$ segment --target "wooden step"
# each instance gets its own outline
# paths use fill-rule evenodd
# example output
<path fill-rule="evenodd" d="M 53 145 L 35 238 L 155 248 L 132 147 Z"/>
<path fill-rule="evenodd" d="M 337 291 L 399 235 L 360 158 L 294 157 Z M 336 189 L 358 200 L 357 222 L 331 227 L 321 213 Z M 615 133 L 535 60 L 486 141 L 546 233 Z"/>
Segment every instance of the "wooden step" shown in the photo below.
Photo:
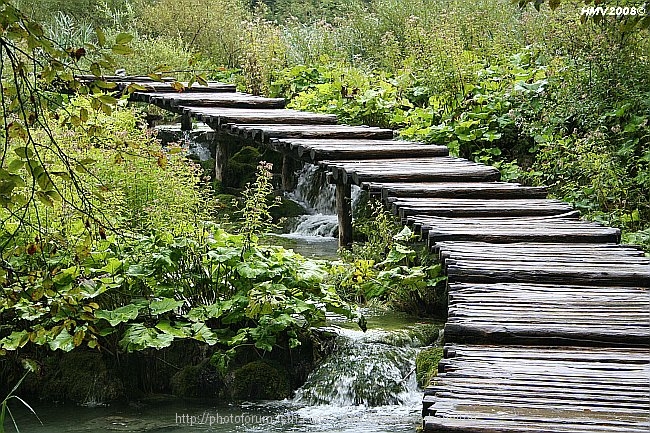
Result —
<path fill-rule="evenodd" d="M 393 130 L 361 126 L 331 125 L 290 125 L 258 124 L 245 125 L 233 124 L 222 124 L 221 128 L 228 133 L 241 136 L 244 138 L 259 141 L 257 142 L 267 143 L 274 138 L 330 139 L 388 139 L 393 137 Z"/>
<path fill-rule="evenodd" d="M 209 125 L 216 130 L 220 129 L 221 125 L 234 123 L 241 124 L 258 124 L 261 122 L 277 121 L 278 123 L 294 125 L 312 125 L 316 124 L 320 125 L 335 124 L 337 120 L 335 115 L 310 113 L 285 109 L 256 109 L 234 108 L 208 108 L 179 106 L 182 112 L 200 120 Z"/>
<path fill-rule="evenodd" d="M 416 233 L 426 238 L 430 247 L 441 241 L 475 241 L 493 243 L 537 242 L 548 243 L 568 242 L 573 243 L 617 243 L 620 238 L 620 230 L 613 228 L 601 226 L 595 223 L 565 218 L 559 216 L 545 217 L 491 218 L 452 218 L 419 216 L 407 217 L 407 224 L 411 225 Z"/>
<path fill-rule="evenodd" d="M 267 98 L 238 92 L 226 93 L 202 93 L 197 91 L 189 93 L 184 92 L 171 94 L 150 94 L 148 102 L 158 105 L 164 108 L 176 108 L 181 106 L 211 108 L 221 107 L 236 108 L 261 109 L 281 109 L 285 107 L 286 101 L 282 98 Z M 307 112 L 300 112 L 306 114 L 311 114 Z"/>
<path fill-rule="evenodd" d="M 575 286 L 559 283 L 554 286 L 550 280 L 548 284 L 498 283 L 490 284 L 472 283 L 454 283 L 449 285 L 449 316 L 445 329 L 446 342 L 481 344 L 507 344 L 548 345 L 567 344 L 592 346 L 601 345 L 650 346 L 650 290 L 640 287 L 624 287 L 605 285 Z M 580 266 L 569 266 L 565 269 L 582 273 Z M 574 275 L 568 275 L 565 281 L 572 283 Z M 615 272 L 619 274 L 623 272 L 619 263 Z"/>
<path fill-rule="evenodd" d="M 470 183 L 454 182 L 422 182 L 420 183 L 367 183 L 366 187 L 371 194 L 378 194 L 384 201 L 391 197 L 404 197 L 441 198 L 445 197 L 454 198 L 493 199 L 525 199 L 546 198 L 547 194 L 546 188 L 540 187 L 525 187 L 517 183 L 495 182 L 474 182 Z"/>
<path fill-rule="evenodd" d="M 129 98 L 135 101 L 148 102 L 146 101 L 151 95 L 151 93 L 167 93 L 171 94 L 188 93 L 224 93 L 222 92 L 231 93 L 236 91 L 235 85 L 215 82 L 209 82 L 207 86 L 203 86 L 197 83 L 193 83 L 192 87 L 188 87 L 188 82 L 180 82 L 185 87 L 180 92 L 173 87 L 171 82 L 138 82 L 135 83 L 146 88 L 146 91 L 139 91 L 133 92 Z M 124 90 L 132 83 L 127 81 L 117 82 L 119 90 Z"/>
<path fill-rule="evenodd" d="M 513 199 L 509 200 L 493 199 L 467 199 L 445 198 L 413 198 L 403 197 L 401 198 L 389 198 L 388 202 L 392 211 L 403 219 L 413 215 L 427 215 L 449 217 L 485 217 L 508 216 L 546 216 L 566 214 L 572 212 L 573 208 L 568 204 L 557 200 L 539 199 Z"/>
<path fill-rule="evenodd" d="M 330 170 L 334 180 L 343 182 L 345 184 L 351 183 L 361 186 L 367 182 L 373 182 L 388 181 L 395 182 L 403 180 L 425 180 L 429 181 L 476 180 L 482 181 L 497 180 L 501 174 L 496 168 L 474 163 L 463 159 L 450 157 L 434 157 L 430 158 L 383 159 L 356 161 L 322 161 L 318 164 Z"/>
<path fill-rule="evenodd" d="M 448 357 L 440 362 L 438 375 L 427 388 L 423 402 L 424 432 L 457 432 L 480 433 L 512 432 L 603 433 L 607 432 L 636 433 L 647 431 L 650 421 L 647 405 L 650 382 L 650 356 L 646 349 L 614 348 L 557 348 L 474 346 L 451 345 L 444 349 Z"/>
<path fill-rule="evenodd" d="M 296 152 L 298 156 L 311 162 L 322 160 L 344 160 L 353 158 L 358 160 L 373 159 L 394 159 L 398 157 L 412 158 L 419 157 L 448 156 L 448 149 L 444 146 L 431 145 L 395 140 L 338 140 L 334 139 L 326 140 L 290 139 L 272 139 L 271 143 L 274 147 L 287 149 Z"/>
<path fill-rule="evenodd" d="M 441 259 L 461 257 L 466 255 L 488 257 L 498 259 L 502 256 L 524 256 L 531 260 L 535 260 L 538 257 L 544 258 L 549 257 L 566 257 L 603 256 L 611 259 L 616 257 L 629 258 L 633 257 L 645 260 L 644 251 L 637 246 L 623 245 L 612 243 L 584 244 L 549 243 L 520 243 L 498 244 L 478 242 L 447 241 L 449 242 L 438 242 L 435 246 L 435 251 L 439 252 Z"/>

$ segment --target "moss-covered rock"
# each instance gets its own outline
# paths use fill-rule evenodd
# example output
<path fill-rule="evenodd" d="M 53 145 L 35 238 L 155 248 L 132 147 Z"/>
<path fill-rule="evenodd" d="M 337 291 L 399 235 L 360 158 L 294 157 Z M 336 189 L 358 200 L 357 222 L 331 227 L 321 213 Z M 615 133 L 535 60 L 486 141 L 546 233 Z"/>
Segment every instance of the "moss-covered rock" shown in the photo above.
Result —
<path fill-rule="evenodd" d="M 186 366 L 176 373 L 171 379 L 170 383 L 173 394 L 180 397 L 200 397 L 205 398 L 220 397 L 223 391 L 223 383 L 218 372 L 210 363 L 207 358 L 198 365 L 190 365 Z"/>
<path fill-rule="evenodd" d="M 38 389 L 37 393 L 41 399 L 56 402 L 70 401 L 79 404 L 101 404 L 120 399 L 125 396 L 125 389 L 123 383 L 107 366 L 101 353 L 78 350 L 67 353 L 55 353 L 45 359 L 41 366 L 41 370 L 39 376 L 28 376 L 26 387 Z"/>
<path fill-rule="evenodd" d="M 274 221 L 278 221 L 282 218 L 289 218 L 301 216 L 306 214 L 307 212 L 304 207 L 292 200 L 282 197 L 280 203 L 270 209 L 271 216 L 273 217 Z"/>
<path fill-rule="evenodd" d="M 443 348 L 437 347 L 425 349 L 419 352 L 416 358 L 416 375 L 418 384 L 421 388 L 427 386 L 431 379 L 433 377 L 437 375 L 438 363 L 443 357 Z"/>
<path fill-rule="evenodd" d="M 230 382 L 231 397 L 236 400 L 258 400 L 281 399 L 289 397 L 291 390 L 288 372 L 278 365 L 273 365 L 265 361 L 253 361 L 235 370 L 229 374 L 228 382 Z"/>
<path fill-rule="evenodd" d="M 241 188 L 248 183 L 255 181 L 256 169 L 260 160 L 261 154 L 257 148 L 250 146 L 244 146 L 227 160 L 223 176 L 222 183 L 230 187 Z"/>

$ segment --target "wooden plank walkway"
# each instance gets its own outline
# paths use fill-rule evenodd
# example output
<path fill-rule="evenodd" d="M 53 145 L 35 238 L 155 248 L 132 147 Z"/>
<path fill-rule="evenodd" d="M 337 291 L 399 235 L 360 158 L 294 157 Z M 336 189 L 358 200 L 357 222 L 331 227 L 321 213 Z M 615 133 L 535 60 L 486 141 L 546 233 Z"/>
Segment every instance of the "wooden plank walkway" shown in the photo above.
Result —
<path fill-rule="evenodd" d="M 475 432 L 479 433 L 524 432 L 583 433 L 602 432 L 646 432 L 650 427 L 648 403 L 650 396 L 650 362 L 647 350 L 610 348 L 537 347 L 521 346 L 446 346 L 446 357 L 439 366 L 439 373 L 426 391 L 424 402 L 424 431 L 441 432 Z"/>
<path fill-rule="evenodd" d="M 351 240 L 350 186 L 354 183 L 379 198 L 438 253 L 449 280 L 449 319 L 445 329 L 445 357 L 423 398 L 423 427 L 426 432 L 502 433 L 509 432 L 563 433 L 646 432 L 650 427 L 650 261 L 638 248 L 618 245 L 621 231 L 579 219 L 579 213 L 564 203 L 546 199 L 546 189 L 502 182 L 497 169 L 450 156 L 446 147 L 395 140 L 393 130 L 336 124 L 336 116 L 287 110 L 282 99 L 258 97 L 236 92 L 234 86 L 214 82 L 175 93 L 170 84 L 137 77 L 123 80 L 108 76 L 123 90 L 134 80 L 149 90 L 131 94 L 131 100 L 150 103 L 182 115 L 184 129 L 191 128 L 191 119 L 203 120 L 217 132 L 271 147 L 284 155 L 283 175 L 291 173 L 288 158 L 317 164 L 329 173 L 332 182 L 336 183 L 340 244 L 346 246 Z"/>

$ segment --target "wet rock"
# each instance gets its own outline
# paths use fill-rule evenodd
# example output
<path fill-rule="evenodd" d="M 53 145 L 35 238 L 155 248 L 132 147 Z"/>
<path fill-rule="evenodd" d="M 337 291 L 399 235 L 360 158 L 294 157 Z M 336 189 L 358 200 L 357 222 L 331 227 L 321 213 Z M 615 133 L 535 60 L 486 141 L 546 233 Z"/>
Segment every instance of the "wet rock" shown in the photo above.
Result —
<path fill-rule="evenodd" d="M 290 396 L 291 391 L 288 372 L 281 367 L 264 361 L 254 361 L 243 366 L 235 370 L 228 375 L 227 381 L 230 387 L 231 397 L 236 400 L 263 400 L 282 399 Z"/>

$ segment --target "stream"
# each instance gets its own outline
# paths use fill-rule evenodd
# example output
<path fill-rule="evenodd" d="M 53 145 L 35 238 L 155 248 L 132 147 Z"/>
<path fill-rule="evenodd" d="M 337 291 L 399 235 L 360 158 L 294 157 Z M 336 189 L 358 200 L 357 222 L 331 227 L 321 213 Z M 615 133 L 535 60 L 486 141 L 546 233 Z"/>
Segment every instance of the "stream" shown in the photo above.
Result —
<path fill-rule="evenodd" d="M 91 407 L 68 405 L 53 405 L 42 402 L 31 402 L 43 425 L 16 400 L 9 404 L 21 432 L 73 433 L 146 432 L 190 433 L 197 432 L 262 432 L 385 433 L 414 432 L 421 421 L 421 391 L 417 386 L 414 372 L 415 358 L 420 346 L 435 335 L 440 326 L 421 322 L 409 316 L 385 312 L 367 312 L 368 330 L 365 334 L 354 325 L 336 317 L 329 317 L 327 330 L 337 333 L 337 349 L 309 376 L 305 385 L 296 392 L 294 398 L 280 401 L 246 402 L 235 404 L 224 404 L 217 401 L 180 399 L 169 396 L 154 396 L 132 404 Z M 7 423 L 7 432 L 15 432 L 15 428 Z"/>

